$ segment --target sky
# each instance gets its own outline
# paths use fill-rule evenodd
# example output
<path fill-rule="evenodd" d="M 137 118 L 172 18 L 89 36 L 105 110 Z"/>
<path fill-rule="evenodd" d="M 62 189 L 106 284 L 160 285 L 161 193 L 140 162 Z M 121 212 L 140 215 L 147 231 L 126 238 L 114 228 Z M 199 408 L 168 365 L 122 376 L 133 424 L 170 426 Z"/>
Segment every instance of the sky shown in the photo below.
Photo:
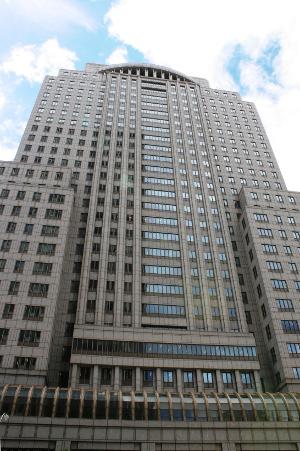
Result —
<path fill-rule="evenodd" d="M 251 0 L 184 0 L 107 0 L 0 0 L 0 159 L 5 160 L 13 159 L 42 81 L 46 74 L 56 75 L 59 69 L 84 69 L 85 63 L 90 62 L 111 64 L 129 62 L 143 62 L 167 66 L 189 75 L 208 79 L 211 87 L 239 91 L 245 99 L 255 102 L 289 190 L 300 191 L 300 150 L 298 142 L 298 129 L 300 125 L 300 5 L 299 0 Z"/>

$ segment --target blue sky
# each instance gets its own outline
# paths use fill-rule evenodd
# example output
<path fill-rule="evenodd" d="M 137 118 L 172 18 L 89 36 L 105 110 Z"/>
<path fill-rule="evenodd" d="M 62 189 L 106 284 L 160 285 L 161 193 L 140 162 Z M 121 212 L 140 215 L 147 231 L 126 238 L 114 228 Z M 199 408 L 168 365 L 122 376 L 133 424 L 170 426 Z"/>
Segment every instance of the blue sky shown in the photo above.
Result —
<path fill-rule="evenodd" d="M 51 73 L 55 75 L 60 67 L 83 69 L 86 62 L 112 63 L 125 62 L 147 62 L 169 66 L 191 75 L 207 78 L 212 87 L 237 90 L 247 99 L 256 103 L 289 188 L 300 191 L 300 185 L 297 166 L 300 161 L 300 152 L 297 147 L 297 132 L 299 120 L 300 84 L 298 75 L 300 68 L 300 30 L 297 19 L 297 0 L 286 0 L 284 10 L 280 0 L 272 0 L 272 15 L 270 15 L 269 2 L 252 0 L 251 4 L 233 0 L 187 0 L 183 3 L 179 0 L 1 0 L 0 5 L 0 159 L 12 159 L 44 76 Z"/>

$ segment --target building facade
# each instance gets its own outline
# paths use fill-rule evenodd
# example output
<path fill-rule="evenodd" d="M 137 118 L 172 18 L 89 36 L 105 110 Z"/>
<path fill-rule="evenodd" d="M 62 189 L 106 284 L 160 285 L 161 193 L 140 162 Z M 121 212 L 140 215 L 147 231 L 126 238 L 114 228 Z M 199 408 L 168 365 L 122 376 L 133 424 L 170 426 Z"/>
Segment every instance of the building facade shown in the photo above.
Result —
<path fill-rule="evenodd" d="M 288 192 L 255 105 L 241 99 L 239 93 L 212 89 L 206 80 L 187 76 L 163 67 L 144 65 L 109 65 L 87 64 L 84 71 L 61 70 L 57 77 L 49 76 L 44 80 L 14 161 L 0 163 L 1 181 L 0 280 L 1 383 L 54 386 L 114 391 L 179 392 L 299 392 L 300 372 L 299 298 L 300 284 L 300 198 L 298 193 Z"/>

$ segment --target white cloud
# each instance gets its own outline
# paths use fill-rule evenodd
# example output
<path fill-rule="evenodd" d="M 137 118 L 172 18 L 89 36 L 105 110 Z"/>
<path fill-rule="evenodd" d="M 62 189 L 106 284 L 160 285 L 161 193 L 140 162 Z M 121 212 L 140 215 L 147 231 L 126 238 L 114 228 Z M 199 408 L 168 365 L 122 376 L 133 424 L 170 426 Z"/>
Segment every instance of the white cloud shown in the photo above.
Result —
<path fill-rule="evenodd" d="M 118 47 L 112 52 L 106 60 L 106 63 L 109 64 L 120 64 L 125 63 L 128 61 L 127 56 L 128 56 L 128 52 L 126 47 Z"/>
<path fill-rule="evenodd" d="M 4 0 L 1 6 L 3 16 L 6 11 L 8 16 L 19 18 L 19 23 L 33 23 L 35 27 L 40 27 L 44 30 L 49 29 L 52 33 L 57 30 L 61 31 L 76 26 L 82 27 L 90 31 L 96 28 L 95 20 L 81 4 L 74 0 Z"/>
<path fill-rule="evenodd" d="M 0 66 L 0 70 L 6 73 L 13 73 L 18 77 L 25 79 L 31 82 L 41 82 L 46 74 L 56 75 L 60 68 L 71 69 L 75 69 L 75 61 L 78 59 L 75 52 L 66 48 L 60 46 L 59 42 L 55 39 L 49 39 L 40 45 L 16 45 Z"/>
<path fill-rule="evenodd" d="M 298 22 L 298 3 L 293 0 L 286 0 L 283 9 L 281 0 L 242 2 L 238 0 L 212 0 L 208 2 L 196 0 L 186 0 L 183 8 L 181 0 L 144 0 L 118 0 L 112 6 L 106 16 L 109 33 L 124 45 L 129 45 L 139 50 L 151 63 L 169 66 L 188 74 L 206 78 L 214 88 L 234 89 L 235 84 L 228 70 L 228 64 L 238 46 L 248 58 L 236 69 L 240 71 L 240 78 L 246 93 L 244 97 L 255 102 L 271 142 L 289 189 L 300 189 L 299 175 L 296 168 L 300 166 L 300 153 L 297 148 L 300 113 L 299 107 L 300 93 L 300 81 L 299 77 L 300 67 L 300 28 Z M 278 43 L 280 48 L 273 65 L 275 79 L 262 67 L 260 59 L 272 42 Z M 145 11 L 147 11 L 147 24 L 151 25 L 151 33 L 145 27 Z"/>
<path fill-rule="evenodd" d="M 0 94 L 0 110 L 3 108 L 6 102 L 6 100 L 5 96 L 1 91 Z"/>
<path fill-rule="evenodd" d="M 7 119 L 0 122 L 0 160 L 5 160 L 9 161 L 14 159 L 16 153 L 18 148 L 20 138 L 24 131 L 27 122 L 18 120 L 16 119 Z"/>

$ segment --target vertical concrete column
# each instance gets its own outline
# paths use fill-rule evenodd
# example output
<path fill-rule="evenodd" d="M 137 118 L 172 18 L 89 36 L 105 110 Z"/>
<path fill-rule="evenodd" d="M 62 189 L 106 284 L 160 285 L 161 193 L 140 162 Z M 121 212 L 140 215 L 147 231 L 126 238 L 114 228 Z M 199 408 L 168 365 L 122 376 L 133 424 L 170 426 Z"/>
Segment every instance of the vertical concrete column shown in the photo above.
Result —
<path fill-rule="evenodd" d="M 263 391 L 262 390 L 261 382 L 260 378 L 259 371 L 254 371 L 254 378 L 256 387 L 256 391 L 259 392 Z"/>
<path fill-rule="evenodd" d="M 199 392 L 204 390 L 203 380 L 202 375 L 202 373 L 200 369 L 196 369 L 196 379 L 197 387 L 197 391 L 199 391 Z"/>
<path fill-rule="evenodd" d="M 162 391 L 162 373 L 161 368 L 157 368 L 156 371 L 156 388 L 158 392 Z"/>
<path fill-rule="evenodd" d="M 141 446 L 141 451 L 155 451 L 155 443 L 142 443 Z"/>
<path fill-rule="evenodd" d="M 97 388 L 98 387 L 99 379 L 99 369 L 98 365 L 95 365 L 93 368 L 93 388 Z"/>
<path fill-rule="evenodd" d="M 55 446 L 55 451 L 60 451 L 64 449 L 68 449 L 68 451 L 71 447 L 71 441 L 65 440 L 57 440 Z"/>
<path fill-rule="evenodd" d="M 135 372 L 135 390 L 137 391 L 141 391 L 141 369 L 140 367 L 136 367 Z"/>
<path fill-rule="evenodd" d="M 226 443 L 222 443 L 222 451 L 236 451 L 236 447 L 234 443 L 230 443 L 228 442 Z"/>
<path fill-rule="evenodd" d="M 77 379 L 78 365 L 76 364 L 72 364 L 71 372 L 71 376 L 70 383 L 71 387 L 76 387 L 77 383 Z"/>
<path fill-rule="evenodd" d="M 216 389 L 218 393 L 219 392 L 223 391 L 223 382 L 220 370 L 217 370 L 216 373 L 216 379 L 217 385 Z"/>
<path fill-rule="evenodd" d="M 116 391 L 120 389 L 120 369 L 117 365 L 114 369 L 114 390 Z"/>
<path fill-rule="evenodd" d="M 242 384 L 241 381 L 240 372 L 237 370 L 235 370 L 235 378 L 236 382 L 237 392 L 241 393 L 243 390 Z"/>
<path fill-rule="evenodd" d="M 176 371 L 177 387 L 177 391 L 183 391 L 183 385 L 182 374 L 182 370 L 179 368 L 177 368 Z"/>

